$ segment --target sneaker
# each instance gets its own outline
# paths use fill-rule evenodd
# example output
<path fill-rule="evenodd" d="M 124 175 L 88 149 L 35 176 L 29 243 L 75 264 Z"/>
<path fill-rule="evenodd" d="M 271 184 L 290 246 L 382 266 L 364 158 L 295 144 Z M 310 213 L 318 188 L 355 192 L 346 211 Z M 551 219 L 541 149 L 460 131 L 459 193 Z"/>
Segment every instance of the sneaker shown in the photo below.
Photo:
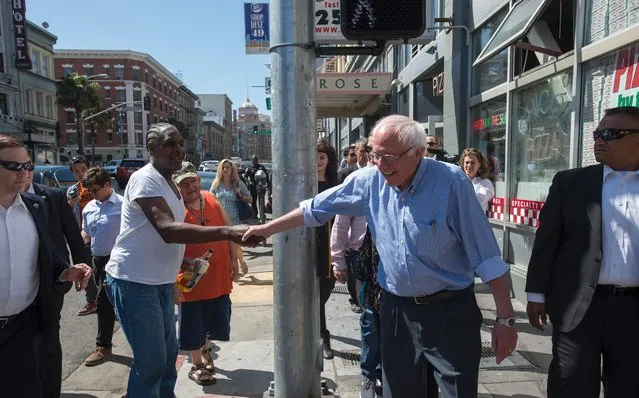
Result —
<path fill-rule="evenodd" d="M 94 300 L 86 304 L 81 310 L 77 312 L 77 316 L 84 316 L 95 313 L 97 310 L 97 306 Z"/>
<path fill-rule="evenodd" d="M 85 366 L 95 366 L 103 363 L 109 359 L 112 355 L 112 349 L 109 347 L 96 347 L 95 351 L 85 360 Z"/>
<path fill-rule="evenodd" d="M 360 398 L 375 398 L 376 396 L 376 382 L 365 377 L 363 377 L 360 389 Z"/>

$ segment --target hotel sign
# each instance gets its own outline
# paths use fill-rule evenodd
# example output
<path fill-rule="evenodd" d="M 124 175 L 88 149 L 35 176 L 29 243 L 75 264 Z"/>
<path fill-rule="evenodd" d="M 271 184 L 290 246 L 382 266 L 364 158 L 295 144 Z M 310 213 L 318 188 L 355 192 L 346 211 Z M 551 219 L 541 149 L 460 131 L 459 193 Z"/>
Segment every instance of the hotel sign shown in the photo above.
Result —
<path fill-rule="evenodd" d="M 15 37 L 16 56 L 15 65 L 17 69 L 32 69 L 32 64 L 29 55 L 28 48 L 26 26 L 26 19 L 25 14 L 26 8 L 24 0 L 11 0 L 13 15 L 13 22 Z"/>
<path fill-rule="evenodd" d="M 391 73 L 318 73 L 316 79 L 316 87 L 317 93 L 330 94 L 345 94 L 366 95 L 385 94 L 390 91 Z"/>

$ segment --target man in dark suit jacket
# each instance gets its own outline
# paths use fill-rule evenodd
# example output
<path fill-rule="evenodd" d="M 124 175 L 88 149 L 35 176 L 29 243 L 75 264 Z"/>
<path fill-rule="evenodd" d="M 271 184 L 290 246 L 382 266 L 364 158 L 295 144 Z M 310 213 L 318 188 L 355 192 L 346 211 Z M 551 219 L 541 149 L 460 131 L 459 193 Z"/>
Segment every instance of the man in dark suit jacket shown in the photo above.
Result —
<path fill-rule="evenodd" d="M 72 210 L 67 201 L 66 193 L 62 190 L 31 182 L 33 173 L 29 173 L 30 181 L 25 191 L 41 197 L 47 203 L 49 220 L 49 230 L 52 242 L 57 253 L 65 260 L 69 258 L 69 251 L 66 246 L 70 247 L 73 263 L 88 263 L 87 250 L 82 239 L 79 228 Z M 61 390 L 62 356 L 62 351 L 59 334 L 59 325 L 60 315 L 64 302 L 64 296 L 71 287 L 70 283 L 55 285 L 59 294 L 55 296 L 57 302 L 58 326 L 54 333 L 49 334 L 39 333 L 38 338 L 39 372 L 43 398 L 56 398 L 60 396 Z"/>
<path fill-rule="evenodd" d="M 76 282 L 76 289 L 83 289 L 91 275 L 91 269 L 85 264 L 70 265 L 56 253 L 50 240 L 48 226 L 49 209 L 45 201 L 38 196 L 22 192 L 28 178 L 28 172 L 33 170 L 33 166 L 23 144 L 12 136 L 0 135 L 0 217 L 4 228 L 0 228 L 0 247 L 13 254 L 0 263 L 0 273 L 3 280 L 0 284 L 0 381 L 3 396 L 31 398 L 41 397 L 35 350 L 36 333 L 54 333 L 58 324 L 58 316 L 56 304 L 56 283 Z M 18 239 L 31 236 L 23 242 Z M 9 279 L 12 285 L 6 284 Z"/>
<path fill-rule="evenodd" d="M 556 174 L 540 216 L 540 226 L 537 232 L 528 269 L 526 288 L 528 295 L 527 311 L 530 323 L 541 330 L 548 314 L 553 325 L 553 358 L 549 367 L 548 397 L 578 397 L 582 398 L 599 397 L 600 383 L 602 379 L 606 397 L 639 397 L 639 283 L 639 127 L 639 108 L 624 107 L 609 109 L 593 134 L 595 158 L 602 164 L 578 169 L 563 171 Z M 603 356 L 603 373 L 600 365 Z"/>

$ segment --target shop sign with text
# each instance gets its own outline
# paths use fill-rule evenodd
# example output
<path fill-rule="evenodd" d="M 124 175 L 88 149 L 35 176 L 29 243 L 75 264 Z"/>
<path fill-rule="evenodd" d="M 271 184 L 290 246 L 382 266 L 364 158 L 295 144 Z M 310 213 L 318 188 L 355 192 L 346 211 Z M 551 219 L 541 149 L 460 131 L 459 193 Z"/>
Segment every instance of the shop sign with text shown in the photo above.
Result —
<path fill-rule="evenodd" d="M 324 73 L 317 75 L 316 82 L 316 89 L 318 94 L 322 93 L 327 94 L 359 94 L 363 95 L 384 94 L 388 93 L 390 89 L 391 77 L 391 73 Z"/>
<path fill-rule="evenodd" d="M 473 127 L 474 131 L 479 132 L 490 128 L 506 126 L 507 118 L 505 113 L 498 113 L 500 114 L 495 114 L 491 116 L 488 116 L 484 118 L 475 120 L 473 123 Z"/>
<path fill-rule="evenodd" d="M 11 0 L 13 16 L 13 22 L 15 41 L 16 52 L 15 65 L 17 69 L 32 69 L 32 63 L 29 56 L 27 36 L 26 25 L 26 6 L 24 0 Z"/>
<path fill-rule="evenodd" d="M 639 44 L 634 44 L 618 51 L 616 58 L 616 66 L 613 78 L 612 90 L 609 100 L 610 107 L 639 106 Z"/>
<path fill-rule="evenodd" d="M 246 54 L 269 54 L 270 40 L 269 17 L 269 3 L 244 3 L 245 19 L 245 40 Z"/>

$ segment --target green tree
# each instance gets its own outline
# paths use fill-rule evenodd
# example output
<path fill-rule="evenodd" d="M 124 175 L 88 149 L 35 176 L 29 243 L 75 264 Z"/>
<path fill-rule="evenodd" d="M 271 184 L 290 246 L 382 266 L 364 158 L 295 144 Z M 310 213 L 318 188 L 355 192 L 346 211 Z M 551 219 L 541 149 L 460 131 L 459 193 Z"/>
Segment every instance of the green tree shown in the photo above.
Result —
<path fill-rule="evenodd" d="M 171 117 L 166 121 L 170 124 L 171 124 L 176 127 L 176 129 L 180 132 L 182 136 L 185 140 L 189 138 L 190 132 L 189 134 L 189 129 L 187 125 L 181 121 Z"/>
<path fill-rule="evenodd" d="M 72 108 L 75 110 L 78 147 L 78 151 L 80 155 L 84 155 L 84 118 L 92 114 L 91 110 L 95 109 L 100 106 L 101 101 L 100 92 L 100 86 L 96 83 L 89 80 L 86 75 L 80 75 L 76 73 L 71 73 L 56 83 L 56 101 L 59 105 Z"/>

